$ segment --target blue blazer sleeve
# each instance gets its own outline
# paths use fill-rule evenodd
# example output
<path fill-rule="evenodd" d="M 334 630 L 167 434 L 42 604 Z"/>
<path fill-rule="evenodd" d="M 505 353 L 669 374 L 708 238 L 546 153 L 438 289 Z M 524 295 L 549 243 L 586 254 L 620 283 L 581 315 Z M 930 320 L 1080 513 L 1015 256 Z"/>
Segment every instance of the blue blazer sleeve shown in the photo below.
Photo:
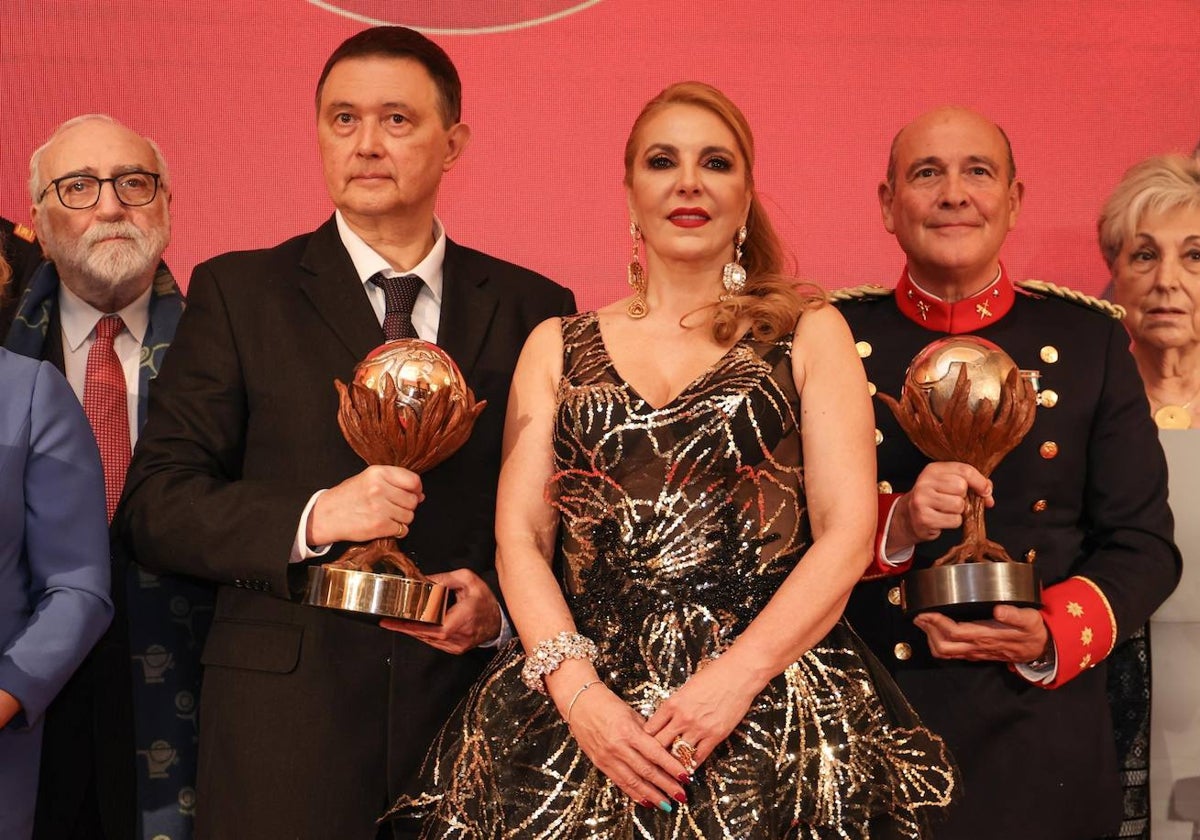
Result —
<path fill-rule="evenodd" d="M 7 403 L 0 411 L 0 524 L 7 533 L 0 544 L 0 687 L 21 701 L 23 710 L 8 726 L 32 726 L 103 633 L 111 619 L 109 540 L 105 511 L 103 476 L 96 443 L 80 404 L 63 377 L 49 363 L 29 361 L 0 351 L 0 378 Z"/>

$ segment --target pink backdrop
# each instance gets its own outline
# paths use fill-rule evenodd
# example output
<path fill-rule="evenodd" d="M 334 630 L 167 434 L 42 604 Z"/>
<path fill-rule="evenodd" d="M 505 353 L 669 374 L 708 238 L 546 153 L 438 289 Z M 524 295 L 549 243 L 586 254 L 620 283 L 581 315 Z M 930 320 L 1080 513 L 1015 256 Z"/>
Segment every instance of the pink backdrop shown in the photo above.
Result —
<path fill-rule="evenodd" d="M 5 0 L 0 7 L 0 95 L 3 109 L 0 214 L 20 222 L 28 220 L 27 158 L 59 121 L 83 112 L 106 111 L 160 142 L 173 169 L 175 231 L 167 258 L 183 281 L 197 261 L 220 251 L 269 245 L 319 224 L 330 212 L 316 155 L 311 94 L 320 66 L 337 43 L 373 20 L 420 24 L 455 58 L 465 84 L 465 116 L 475 134 L 467 156 L 445 182 L 439 211 L 454 238 L 540 270 L 576 289 L 583 307 L 620 295 L 627 252 L 620 152 L 629 125 L 643 102 L 669 82 L 693 77 L 719 85 L 745 109 L 759 137 L 759 187 L 795 254 L 799 271 L 830 287 L 893 280 L 901 263 L 894 243 L 879 224 L 875 193 L 893 131 L 923 109 L 950 102 L 978 107 L 1008 129 L 1028 191 L 1020 226 L 1009 242 L 1006 261 L 1017 276 L 1036 276 L 1097 293 L 1108 279 L 1095 242 L 1093 218 L 1125 167 L 1152 152 L 1190 151 L 1200 138 L 1200 47 L 1195 0 L 1035 2 L 958 0 L 856 4 L 818 1 L 477 0 L 418 2 L 399 0 L 208 0 Z"/>

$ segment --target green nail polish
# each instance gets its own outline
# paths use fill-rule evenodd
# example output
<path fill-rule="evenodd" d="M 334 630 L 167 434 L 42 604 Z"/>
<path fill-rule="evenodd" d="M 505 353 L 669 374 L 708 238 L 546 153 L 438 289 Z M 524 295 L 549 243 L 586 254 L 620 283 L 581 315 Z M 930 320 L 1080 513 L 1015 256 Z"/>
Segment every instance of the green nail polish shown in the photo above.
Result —
<path fill-rule="evenodd" d="M 673 809 L 672 805 L 668 801 L 660 801 L 658 806 L 663 812 L 671 813 Z"/>

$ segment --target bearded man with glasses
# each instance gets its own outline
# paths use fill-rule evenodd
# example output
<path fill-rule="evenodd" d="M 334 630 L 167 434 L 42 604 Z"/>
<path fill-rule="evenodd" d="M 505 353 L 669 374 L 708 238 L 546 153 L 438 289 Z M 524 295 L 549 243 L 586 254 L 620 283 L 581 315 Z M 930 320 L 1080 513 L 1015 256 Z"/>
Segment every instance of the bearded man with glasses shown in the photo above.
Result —
<path fill-rule="evenodd" d="M 65 374 L 88 416 L 102 455 L 109 520 L 122 491 L 131 451 L 143 423 L 149 381 L 156 376 L 183 309 L 183 297 L 161 257 L 170 239 L 170 175 L 159 147 L 106 115 L 90 114 L 63 123 L 30 158 L 31 218 L 48 259 L 31 278 L 3 344 L 11 351 L 51 362 Z M 34 833 L 35 840 L 191 837 L 191 815 L 195 807 L 196 713 L 200 680 L 200 654 L 212 612 L 212 587 L 183 577 L 150 575 L 114 555 L 112 585 L 116 616 L 109 630 L 47 711 Z"/>

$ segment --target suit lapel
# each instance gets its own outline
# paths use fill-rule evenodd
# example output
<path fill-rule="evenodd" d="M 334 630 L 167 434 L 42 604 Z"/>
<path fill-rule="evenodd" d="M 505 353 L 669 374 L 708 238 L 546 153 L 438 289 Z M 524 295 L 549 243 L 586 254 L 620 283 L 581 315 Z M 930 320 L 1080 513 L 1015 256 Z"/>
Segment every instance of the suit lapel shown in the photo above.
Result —
<path fill-rule="evenodd" d="M 311 301 L 319 315 L 356 359 L 362 359 L 371 350 L 384 342 L 383 332 L 355 270 L 354 266 L 338 235 L 335 222 L 332 218 L 314 232 L 300 261 L 301 272 L 300 289 Z"/>
<path fill-rule="evenodd" d="M 497 284 L 490 281 L 486 267 L 474 258 L 473 252 L 447 239 L 443 271 L 443 291 L 437 343 L 451 356 L 468 379 L 478 360 L 499 302 Z"/>

